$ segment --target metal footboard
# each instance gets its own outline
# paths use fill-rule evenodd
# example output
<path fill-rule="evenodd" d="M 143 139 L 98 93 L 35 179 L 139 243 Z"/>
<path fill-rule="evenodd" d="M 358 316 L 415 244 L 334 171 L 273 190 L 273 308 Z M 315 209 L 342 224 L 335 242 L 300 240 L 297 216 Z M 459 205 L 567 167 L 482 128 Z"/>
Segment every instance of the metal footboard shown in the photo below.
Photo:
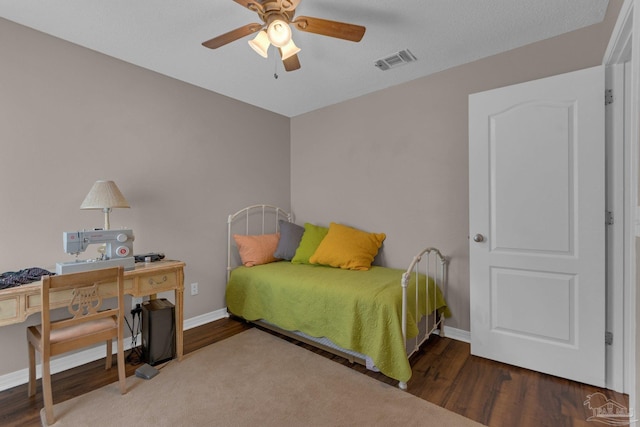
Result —
<path fill-rule="evenodd" d="M 431 314 L 427 314 L 422 320 L 416 313 L 419 313 L 419 273 L 422 273 L 433 280 L 435 284 L 432 295 L 428 292 L 428 278 L 425 282 L 427 289 L 425 292 L 426 307 L 429 307 L 429 298 L 436 300 L 438 287 L 446 298 L 447 270 L 448 261 L 445 256 L 436 248 L 430 247 L 423 250 L 415 256 L 406 271 L 402 276 L 401 282 L 402 290 L 402 332 L 408 357 L 415 353 L 434 331 L 439 330 L 440 336 L 444 336 L 444 315 L 439 313 L 436 308 Z M 409 310 L 412 310 L 414 317 L 425 324 L 424 328 L 425 334 L 416 338 L 411 349 L 407 339 L 407 319 Z M 407 302 L 408 298 L 407 295 L 412 273 L 415 273 L 414 278 L 416 283 L 415 290 L 415 307 L 409 307 Z M 399 387 L 405 391 L 408 385 L 403 382 L 399 382 Z M 422 330 L 419 325 L 419 330 Z"/>

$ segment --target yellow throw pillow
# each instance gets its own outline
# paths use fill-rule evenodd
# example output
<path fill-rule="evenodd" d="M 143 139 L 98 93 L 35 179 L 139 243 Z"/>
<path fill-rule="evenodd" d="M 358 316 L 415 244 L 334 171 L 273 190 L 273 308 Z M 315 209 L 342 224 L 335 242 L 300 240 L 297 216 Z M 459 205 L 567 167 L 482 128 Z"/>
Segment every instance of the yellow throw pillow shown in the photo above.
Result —
<path fill-rule="evenodd" d="M 327 265 L 344 269 L 357 270 L 368 270 L 384 240 L 387 236 L 383 233 L 369 233 L 347 226 L 335 223 L 330 223 L 329 229 L 327 234 L 309 260 L 310 263 L 315 264 Z"/>
<path fill-rule="evenodd" d="M 242 264 L 248 267 L 279 261 L 273 255 L 278 245 L 280 236 L 278 232 L 273 234 L 253 235 L 244 235 L 234 234 L 233 236 L 238 248 Z"/>

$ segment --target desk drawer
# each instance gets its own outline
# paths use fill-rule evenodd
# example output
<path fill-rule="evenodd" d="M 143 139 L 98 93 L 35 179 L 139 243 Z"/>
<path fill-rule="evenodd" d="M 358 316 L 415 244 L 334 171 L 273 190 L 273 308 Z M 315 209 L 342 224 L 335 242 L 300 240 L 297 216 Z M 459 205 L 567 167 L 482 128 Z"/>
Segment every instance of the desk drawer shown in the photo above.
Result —
<path fill-rule="evenodd" d="M 19 298 L 17 296 L 9 298 L 0 300 L 0 321 L 4 321 L 8 320 L 17 319 L 18 315 Z"/>
<path fill-rule="evenodd" d="M 164 272 L 158 272 L 154 274 L 142 275 L 139 278 L 139 289 L 142 294 L 152 294 L 175 289 L 177 284 L 177 275 L 175 270 Z"/>

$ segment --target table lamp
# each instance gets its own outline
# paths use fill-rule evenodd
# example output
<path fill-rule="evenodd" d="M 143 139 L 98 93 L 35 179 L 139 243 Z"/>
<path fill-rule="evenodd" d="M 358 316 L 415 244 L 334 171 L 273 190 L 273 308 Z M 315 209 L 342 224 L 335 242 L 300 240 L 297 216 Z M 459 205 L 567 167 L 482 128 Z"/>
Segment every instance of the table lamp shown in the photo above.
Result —
<path fill-rule="evenodd" d="M 104 221 L 105 219 L 104 230 L 110 230 L 109 215 L 113 207 L 114 208 L 131 208 L 117 186 L 113 181 L 99 180 L 94 183 L 94 184 L 82 203 L 79 209 L 102 209 L 104 213 Z"/>

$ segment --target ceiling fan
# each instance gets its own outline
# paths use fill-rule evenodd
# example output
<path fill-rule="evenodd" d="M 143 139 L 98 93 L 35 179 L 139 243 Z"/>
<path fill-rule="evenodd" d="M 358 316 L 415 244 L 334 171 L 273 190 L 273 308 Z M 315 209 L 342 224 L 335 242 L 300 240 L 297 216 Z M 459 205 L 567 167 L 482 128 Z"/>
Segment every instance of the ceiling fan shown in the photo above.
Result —
<path fill-rule="evenodd" d="M 300 50 L 294 43 L 291 36 L 291 26 L 301 31 L 357 42 L 361 40 L 365 32 L 366 28 L 362 26 L 334 21 L 311 17 L 301 16 L 294 18 L 295 10 L 301 0 L 233 0 L 237 3 L 257 13 L 263 23 L 251 23 L 211 39 L 202 43 L 203 46 L 213 49 L 218 48 L 248 35 L 258 32 L 257 36 L 249 41 L 249 45 L 258 53 L 266 59 L 269 46 L 273 45 L 278 49 L 286 71 L 292 71 L 300 68 L 300 64 L 297 54 Z"/>

